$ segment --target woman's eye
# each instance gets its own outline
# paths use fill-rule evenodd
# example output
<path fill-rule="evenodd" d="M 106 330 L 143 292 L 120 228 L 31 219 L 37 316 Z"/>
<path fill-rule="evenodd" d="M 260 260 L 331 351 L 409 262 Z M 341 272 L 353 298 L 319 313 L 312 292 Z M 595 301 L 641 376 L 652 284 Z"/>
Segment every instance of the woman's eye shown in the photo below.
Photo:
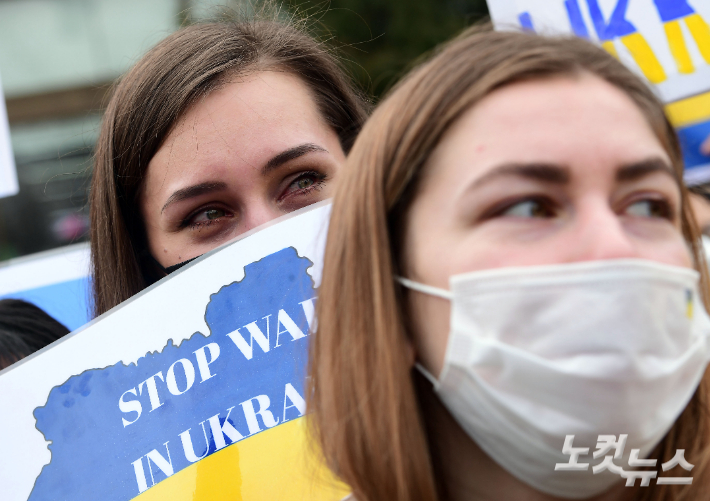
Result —
<path fill-rule="evenodd" d="M 672 219 L 673 215 L 670 205 L 665 200 L 659 200 L 645 199 L 633 203 L 627 207 L 626 212 L 629 215 L 638 217 L 653 218 Z"/>
<path fill-rule="evenodd" d="M 209 221 L 217 219 L 221 217 L 225 217 L 227 213 L 223 210 L 219 209 L 209 209 L 202 212 L 197 216 L 196 220 Z"/>
<path fill-rule="evenodd" d="M 304 189 L 308 188 L 314 184 L 315 180 L 309 177 L 304 177 L 304 178 L 297 179 L 296 184 L 299 189 Z"/>
<path fill-rule="evenodd" d="M 325 179 L 325 175 L 315 172 L 305 172 L 300 175 L 290 183 L 284 195 L 300 192 L 305 193 L 309 192 L 313 189 L 320 187 L 323 183 Z"/>
<path fill-rule="evenodd" d="M 215 223 L 224 218 L 231 217 L 234 215 L 223 209 L 217 208 L 211 208 L 207 209 L 201 210 L 189 217 L 183 222 L 182 227 L 188 226 L 192 228 L 198 228 Z"/>
<path fill-rule="evenodd" d="M 525 218 L 551 218 L 556 215 L 555 211 L 547 204 L 539 200 L 526 200 L 517 203 L 509 207 L 499 215 L 501 216 Z"/>

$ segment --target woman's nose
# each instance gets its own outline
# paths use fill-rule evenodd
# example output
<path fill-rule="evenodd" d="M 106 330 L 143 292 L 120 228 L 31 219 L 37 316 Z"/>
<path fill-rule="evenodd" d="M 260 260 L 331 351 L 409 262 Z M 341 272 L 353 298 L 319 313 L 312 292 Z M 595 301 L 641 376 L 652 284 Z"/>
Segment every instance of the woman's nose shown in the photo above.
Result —
<path fill-rule="evenodd" d="M 570 249 L 574 249 L 570 255 L 570 261 L 586 261 L 640 257 L 639 249 L 625 228 L 621 217 L 610 207 L 606 201 L 599 201 L 580 208 L 574 220 L 574 228 L 571 236 Z"/>
<path fill-rule="evenodd" d="M 283 215 L 283 213 L 276 207 L 269 203 L 260 201 L 251 203 L 246 209 L 245 213 L 243 229 L 244 232 L 249 231 L 266 223 Z"/>

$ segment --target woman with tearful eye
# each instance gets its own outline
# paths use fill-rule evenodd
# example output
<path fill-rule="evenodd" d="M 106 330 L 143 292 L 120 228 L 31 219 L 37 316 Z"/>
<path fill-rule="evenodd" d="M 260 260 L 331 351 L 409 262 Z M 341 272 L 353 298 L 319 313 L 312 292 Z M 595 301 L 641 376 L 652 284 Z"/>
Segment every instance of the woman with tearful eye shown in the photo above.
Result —
<path fill-rule="evenodd" d="M 94 313 L 99 316 L 193 258 L 273 219 L 329 197 L 341 166 L 367 114 L 367 105 L 333 57 L 297 25 L 269 20 L 196 24 L 173 33 L 148 52 L 119 82 L 106 111 L 98 141 L 90 196 Z"/>
<path fill-rule="evenodd" d="M 706 369 L 709 354 L 708 276 L 682 176 L 679 144 L 658 100 L 638 78 L 606 52 L 580 39 L 550 39 L 532 34 L 473 30 L 458 37 L 404 79 L 377 109 L 360 134 L 346 162 L 334 200 L 317 311 L 319 331 L 312 341 L 309 401 L 312 429 L 333 471 L 352 488 L 356 500 L 526 500 L 592 499 L 598 501 L 707 499 L 710 426 Z"/>

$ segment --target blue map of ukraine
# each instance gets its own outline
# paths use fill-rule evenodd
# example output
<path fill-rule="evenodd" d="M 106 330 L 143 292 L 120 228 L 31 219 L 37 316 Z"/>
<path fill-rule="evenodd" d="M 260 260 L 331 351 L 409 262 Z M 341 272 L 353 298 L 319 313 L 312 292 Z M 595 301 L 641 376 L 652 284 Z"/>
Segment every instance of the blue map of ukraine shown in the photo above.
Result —
<path fill-rule="evenodd" d="M 38 430 L 50 441 L 51 462 L 42 469 L 29 500 L 129 500 L 190 465 L 234 443 L 299 417 L 305 412 L 304 381 L 307 361 L 309 324 L 313 314 L 316 293 L 307 270 L 313 263 L 298 256 L 294 248 L 286 248 L 245 267 L 245 279 L 225 286 L 211 297 L 204 314 L 211 336 L 197 332 L 178 347 L 170 341 L 160 353 L 150 353 L 128 366 L 121 363 L 102 369 L 89 370 L 70 379 L 50 392 L 46 406 L 35 409 Z"/>

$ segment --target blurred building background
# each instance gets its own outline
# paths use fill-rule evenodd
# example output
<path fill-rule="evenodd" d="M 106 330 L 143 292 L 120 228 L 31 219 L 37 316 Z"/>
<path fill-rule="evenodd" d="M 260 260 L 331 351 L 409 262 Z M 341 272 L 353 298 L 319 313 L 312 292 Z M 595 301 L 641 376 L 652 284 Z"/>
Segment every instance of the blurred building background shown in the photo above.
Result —
<path fill-rule="evenodd" d="M 0 261 L 86 240 L 88 227 L 87 197 L 92 155 L 103 108 L 109 96 L 112 82 L 125 71 L 149 48 L 182 25 L 219 15 L 224 9 L 249 11 L 252 0 L 0 0 L 0 78 L 5 96 L 20 189 L 17 195 L 0 199 Z M 284 0 L 284 13 L 296 12 L 309 18 L 314 31 L 336 48 L 361 86 L 376 101 L 419 56 L 488 14 L 484 0 Z"/>

